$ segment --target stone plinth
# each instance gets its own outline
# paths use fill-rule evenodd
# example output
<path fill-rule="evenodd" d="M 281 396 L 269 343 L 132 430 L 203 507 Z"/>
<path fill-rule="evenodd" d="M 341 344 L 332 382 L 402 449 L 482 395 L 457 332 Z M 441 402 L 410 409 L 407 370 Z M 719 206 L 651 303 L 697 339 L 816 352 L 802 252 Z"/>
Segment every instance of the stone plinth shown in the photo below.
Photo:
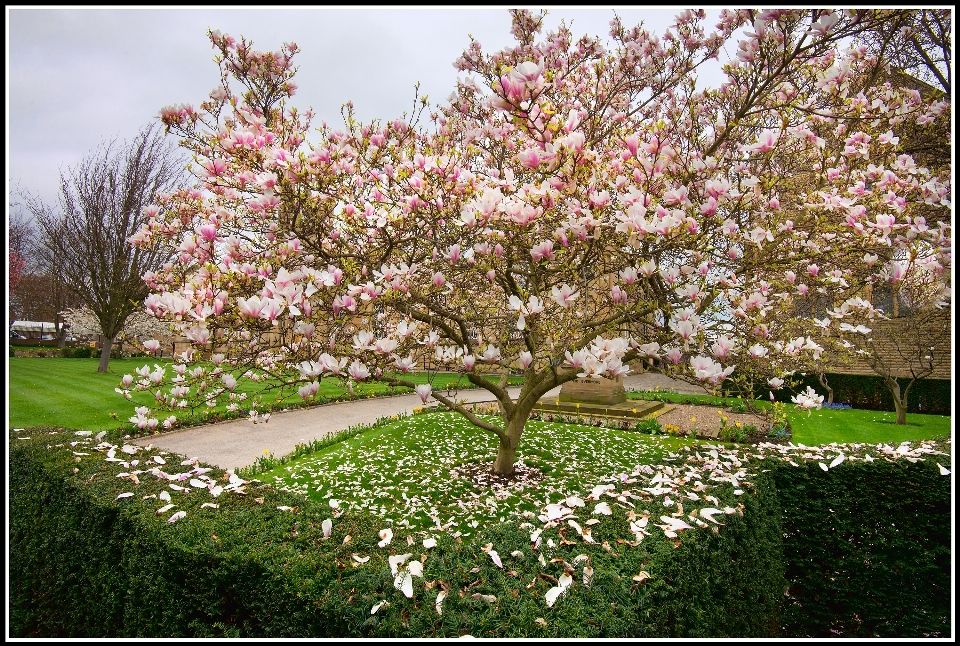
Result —
<path fill-rule="evenodd" d="M 612 405 L 626 402 L 626 395 L 622 376 L 615 379 L 597 378 L 589 378 L 579 379 L 563 384 L 558 398 L 560 402 L 587 403 L 595 404 Z"/>

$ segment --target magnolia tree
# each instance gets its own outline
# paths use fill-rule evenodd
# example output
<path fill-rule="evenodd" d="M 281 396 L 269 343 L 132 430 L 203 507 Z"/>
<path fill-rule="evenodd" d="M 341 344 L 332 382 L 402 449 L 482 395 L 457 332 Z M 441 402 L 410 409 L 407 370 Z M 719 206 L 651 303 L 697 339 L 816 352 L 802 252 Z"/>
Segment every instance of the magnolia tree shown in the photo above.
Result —
<path fill-rule="evenodd" d="M 817 360 L 825 350 L 814 322 L 781 315 L 793 300 L 814 291 L 842 302 L 887 265 L 863 262 L 864 250 L 890 245 L 891 257 L 923 245 L 947 268 L 949 227 L 920 230 L 896 209 L 919 199 L 945 211 L 949 178 L 890 165 L 868 170 L 828 161 L 826 130 L 849 129 L 851 150 L 859 150 L 863 128 L 883 133 L 862 145 L 895 147 L 898 123 L 947 118 L 949 110 L 897 89 L 850 91 L 857 68 L 874 64 L 861 50 L 837 51 L 837 45 L 864 29 L 880 27 L 872 12 L 724 11 L 714 33 L 703 31 L 703 12 L 685 11 L 663 37 L 611 22 L 612 46 L 588 37 L 575 41 L 566 26 L 542 37 L 540 16 L 513 11 L 515 46 L 488 56 L 475 40 L 454 65 L 465 74 L 446 104 L 430 115 L 430 127 L 419 125 L 428 108 L 424 102 L 406 119 L 358 124 L 347 104 L 344 130 L 310 129 L 312 114 L 292 108 L 295 44 L 273 53 L 256 52 L 247 41 L 211 32 L 223 82 L 198 109 L 184 105 L 165 108 L 160 117 L 194 154 L 203 189 L 167 194 L 149 209 L 149 221 L 130 241 L 137 246 L 175 249 L 176 260 L 143 277 L 154 291 L 145 303 L 151 313 L 175 324 L 214 362 L 190 367 L 203 353 L 187 351 L 178 359 L 170 389 L 163 369 L 143 368 L 140 381 L 125 378 L 124 387 L 155 390 L 160 407 L 213 406 L 246 378 L 298 389 L 305 400 L 314 396 L 323 376 L 414 386 L 403 374 L 427 364 L 461 371 L 470 382 L 493 393 L 499 403 L 500 420 L 482 417 L 426 384 L 415 387 L 425 403 L 430 395 L 500 440 L 494 471 L 510 475 L 526 420 L 539 397 L 577 377 L 614 377 L 628 373 L 631 361 L 656 359 L 668 374 L 714 387 L 779 380 L 802 360 Z M 741 26 L 748 30 L 720 88 L 697 89 L 696 69 L 719 52 Z M 521 369 L 525 379 L 517 400 L 506 393 L 507 374 Z M 917 235 L 894 238 L 889 232 L 909 226 Z M 807 173 L 802 183 L 790 171 Z"/>

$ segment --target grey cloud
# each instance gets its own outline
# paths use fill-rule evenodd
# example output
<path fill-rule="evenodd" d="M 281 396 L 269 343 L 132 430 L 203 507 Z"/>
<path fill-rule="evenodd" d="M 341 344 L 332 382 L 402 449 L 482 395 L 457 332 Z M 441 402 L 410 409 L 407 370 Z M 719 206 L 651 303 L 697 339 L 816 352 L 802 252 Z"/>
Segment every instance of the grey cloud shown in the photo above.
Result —
<path fill-rule="evenodd" d="M 339 126 L 341 104 L 352 99 L 359 119 L 393 118 L 411 109 L 416 81 L 434 104 L 443 102 L 454 88 L 458 72 L 451 65 L 469 43 L 469 32 L 491 53 L 511 43 L 510 19 L 506 9 L 413 9 L 355 8 L 345 9 L 9 9 L 8 177 L 52 202 L 56 199 L 58 167 L 72 165 L 103 141 L 114 138 L 128 139 L 157 116 L 162 105 L 201 102 L 219 81 L 213 50 L 205 35 L 208 27 L 253 40 L 257 49 L 274 51 L 290 40 L 299 44 L 296 107 L 313 106 L 319 120 Z M 552 10 L 546 21 L 548 30 L 572 18 L 574 33 L 606 36 L 613 10 Z M 648 27 L 661 34 L 676 10 L 617 10 L 626 25 L 645 19 Z"/>

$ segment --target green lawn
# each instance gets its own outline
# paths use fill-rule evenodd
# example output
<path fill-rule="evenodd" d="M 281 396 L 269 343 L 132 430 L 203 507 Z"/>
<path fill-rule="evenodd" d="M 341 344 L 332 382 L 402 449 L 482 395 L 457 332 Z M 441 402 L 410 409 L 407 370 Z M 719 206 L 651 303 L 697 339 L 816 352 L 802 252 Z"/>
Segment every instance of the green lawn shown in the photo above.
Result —
<path fill-rule="evenodd" d="M 829 409 L 813 410 L 808 413 L 792 404 L 786 403 L 787 415 L 792 430 L 794 443 L 810 446 L 834 443 L 877 443 L 898 444 L 902 442 L 949 437 L 952 432 L 952 417 L 935 415 L 907 414 L 907 425 L 896 425 L 896 413 L 890 412 L 855 409 Z M 632 391 L 627 393 L 628 399 L 645 400 L 655 400 L 674 403 L 726 406 L 742 404 L 737 398 L 682 394 L 659 391 Z M 770 407 L 769 401 L 759 400 L 752 403 L 759 409 L 765 410 Z"/>
<path fill-rule="evenodd" d="M 492 492 L 489 486 L 475 489 L 466 479 L 451 477 L 451 468 L 480 463 L 489 469 L 496 456 L 496 438 L 478 429 L 455 413 L 437 413 L 412 416 L 359 434 L 256 476 L 262 480 L 320 501 L 334 498 L 345 508 L 362 509 L 416 531 L 445 529 L 469 535 L 475 528 L 526 512 L 538 515 L 544 505 L 561 501 L 571 494 L 585 495 L 605 478 L 633 470 L 640 464 L 671 462 L 684 447 L 696 445 L 695 440 L 619 430 L 529 421 L 517 452 L 517 461 L 540 470 L 546 476 L 539 483 L 514 485 L 502 495 Z"/>
<path fill-rule="evenodd" d="M 907 414 L 907 425 L 896 425 L 896 413 L 891 412 L 851 409 L 820 409 L 807 413 L 798 411 L 788 414 L 793 433 L 793 442 L 809 446 L 833 443 L 875 443 L 898 444 L 902 442 L 948 437 L 952 434 L 952 417 L 935 415 Z"/>
<path fill-rule="evenodd" d="M 147 363 L 169 365 L 170 359 L 111 359 L 109 373 L 97 373 L 98 359 L 26 358 L 9 358 L 8 404 L 9 423 L 16 428 L 47 425 L 97 431 L 114 429 L 125 426 L 137 406 L 149 405 L 155 400 L 150 393 L 134 392 L 130 402 L 114 391 L 123 374 L 135 374 L 135 370 Z M 338 379 L 322 379 L 318 396 L 329 399 L 347 395 Z M 355 390 L 358 395 L 373 394 L 389 394 L 390 389 L 381 383 L 358 385 Z M 436 374 L 433 381 L 434 388 L 444 388 L 460 380 L 460 388 L 466 381 L 454 374 Z M 272 403 L 276 407 L 299 405 L 303 401 L 295 391 L 280 400 L 275 399 Z M 262 386 L 242 379 L 236 392 L 256 393 Z M 426 383 L 428 376 L 424 373 L 405 375 L 414 383 Z M 225 403 L 213 410 L 220 412 L 225 411 Z M 409 388 L 392 392 L 412 392 Z M 110 413 L 115 413 L 118 419 L 111 418 Z M 510 383 L 519 382 L 515 377 Z"/>

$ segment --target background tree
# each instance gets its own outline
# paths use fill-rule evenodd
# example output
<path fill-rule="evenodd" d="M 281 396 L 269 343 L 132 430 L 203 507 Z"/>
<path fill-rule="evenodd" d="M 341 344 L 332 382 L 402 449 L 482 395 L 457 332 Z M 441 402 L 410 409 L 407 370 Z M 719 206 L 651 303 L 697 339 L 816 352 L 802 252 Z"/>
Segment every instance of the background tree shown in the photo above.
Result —
<path fill-rule="evenodd" d="M 41 263 L 82 301 L 96 316 L 104 336 L 98 372 L 107 371 L 113 341 L 130 314 L 140 308 L 149 290 L 142 277 L 146 273 L 160 268 L 173 254 L 167 249 L 146 250 L 132 247 L 127 241 L 149 217 L 151 203 L 157 194 L 178 189 L 184 184 L 184 167 L 178 149 L 163 140 L 163 131 L 152 126 L 142 129 L 133 141 L 116 146 L 114 142 L 103 146 L 61 174 L 60 198 L 57 211 L 29 194 L 24 195 L 24 204 L 34 217 L 41 232 L 39 251 Z"/>
<path fill-rule="evenodd" d="M 8 305 L 11 309 L 10 323 L 18 317 L 15 302 L 15 294 L 27 271 L 27 261 L 30 254 L 30 246 L 35 233 L 30 220 L 21 210 L 17 209 L 16 205 L 10 205 L 10 218 L 8 224 L 8 259 L 9 263 L 8 286 L 11 297 L 8 301 Z"/>
<path fill-rule="evenodd" d="M 80 301 L 76 294 L 62 281 L 59 270 L 61 259 L 46 256 L 40 243 L 41 235 L 31 215 L 25 211 L 22 204 L 17 203 L 10 206 L 9 239 L 12 266 L 14 257 L 20 260 L 21 272 L 17 278 L 11 270 L 10 293 L 8 304 L 11 323 L 16 320 L 27 320 L 54 323 L 56 335 L 62 348 L 65 341 L 65 329 L 58 313 L 65 308 L 79 306 Z"/>
<path fill-rule="evenodd" d="M 136 310 L 128 316 L 121 331 L 115 337 L 115 341 L 122 343 L 128 342 L 143 346 L 144 342 L 151 340 L 159 341 L 163 345 L 170 344 L 172 335 L 169 326 L 143 310 Z M 88 307 L 84 306 L 76 309 L 67 309 L 59 314 L 70 333 L 79 336 L 104 336 L 97 315 Z M 152 352 L 158 348 L 146 348 Z"/>
<path fill-rule="evenodd" d="M 875 310 L 868 308 L 839 314 L 844 321 L 837 330 L 839 336 L 854 348 L 858 359 L 881 378 L 893 399 L 897 416 L 897 424 L 906 424 L 909 393 L 918 380 L 934 376 L 950 366 L 952 338 L 950 310 L 951 290 L 945 283 L 942 275 L 921 265 L 904 268 L 902 274 L 898 271 L 889 277 L 893 292 L 898 294 L 899 305 L 897 315 L 887 314 L 882 308 Z"/>
<path fill-rule="evenodd" d="M 343 132 L 323 126 L 307 146 L 311 114 L 291 108 L 294 44 L 272 53 L 254 51 L 249 42 L 210 32 L 224 81 L 196 111 L 188 105 L 164 108 L 160 117 L 193 153 L 208 196 L 182 191 L 162 201 L 155 215 L 133 239 L 137 246 L 177 248 L 179 261 L 146 278 L 153 290 L 146 307 L 179 326 L 199 350 L 216 352 L 215 369 L 186 373 L 189 353 L 176 365 L 177 385 L 158 397 L 159 406 L 173 408 L 232 395 L 238 377 L 267 378 L 310 399 L 321 375 L 413 386 L 402 374 L 427 362 L 462 371 L 468 381 L 493 393 L 500 405 L 499 420 L 484 418 L 439 392 L 434 397 L 500 441 L 494 471 L 509 475 L 529 411 L 546 391 L 578 377 L 616 377 L 637 357 L 660 359 L 667 373 L 716 388 L 733 375 L 745 386 L 789 372 L 800 355 L 822 355 L 814 320 L 780 321 L 780 304 L 813 292 L 844 304 L 885 265 L 865 263 L 863 249 L 890 244 L 903 254 L 925 245 L 941 265 L 949 265 L 948 229 L 890 237 L 908 226 L 884 217 L 866 223 L 867 206 L 924 202 L 945 209 L 950 180 L 917 169 L 908 179 L 855 165 L 838 169 L 813 127 L 829 128 L 856 152 L 860 141 L 850 124 L 878 130 L 873 146 L 887 146 L 902 122 L 943 118 L 944 105 L 892 87 L 851 94 L 850 80 L 873 63 L 856 47 L 840 53 L 837 46 L 886 16 L 817 10 L 723 11 L 715 33 L 704 33 L 702 12 L 682 12 L 664 37 L 612 21 L 610 46 L 586 37 L 576 42 L 565 25 L 541 38 L 542 16 L 513 11 L 514 47 L 488 55 L 474 41 L 455 65 L 468 75 L 425 127 L 401 119 L 360 124 L 347 105 Z M 720 88 L 697 90 L 693 71 L 741 27 L 749 28 Z M 516 401 L 506 391 L 506 375 L 515 367 L 524 371 L 524 383 Z M 786 170 L 813 159 L 807 184 L 794 184 Z M 151 373 L 134 387 L 154 389 L 164 375 Z M 230 92 L 231 81 L 247 89 L 242 97 Z M 432 389 L 419 386 L 424 402 Z"/>
<path fill-rule="evenodd" d="M 857 42 L 866 45 L 869 51 L 881 61 L 882 65 L 873 71 L 867 79 L 869 85 L 896 75 L 903 75 L 919 81 L 938 92 L 938 99 L 951 97 L 952 81 L 952 9 L 893 10 L 881 9 L 876 12 L 888 14 L 891 19 L 880 28 L 866 29 L 858 35 Z"/>

